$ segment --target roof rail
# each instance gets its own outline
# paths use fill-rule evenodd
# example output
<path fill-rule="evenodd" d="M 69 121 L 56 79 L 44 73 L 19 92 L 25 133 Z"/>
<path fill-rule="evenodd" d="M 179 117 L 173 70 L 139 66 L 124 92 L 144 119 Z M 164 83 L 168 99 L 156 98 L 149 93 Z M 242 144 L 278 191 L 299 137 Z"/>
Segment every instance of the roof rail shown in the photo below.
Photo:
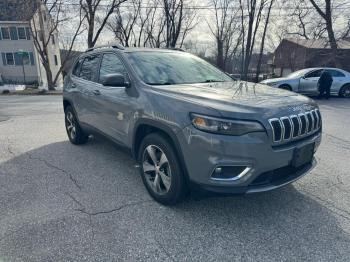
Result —
<path fill-rule="evenodd" d="M 177 51 L 186 52 L 184 49 L 175 47 L 168 47 L 170 48 L 165 48 L 167 49 Z"/>
<path fill-rule="evenodd" d="M 87 49 L 86 52 L 89 52 L 97 49 L 108 48 L 114 48 L 122 50 L 124 50 L 124 46 L 120 45 L 122 44 L 115 43 L 117 44 L 105 45 L 98 46 L 92 47 Z"/>

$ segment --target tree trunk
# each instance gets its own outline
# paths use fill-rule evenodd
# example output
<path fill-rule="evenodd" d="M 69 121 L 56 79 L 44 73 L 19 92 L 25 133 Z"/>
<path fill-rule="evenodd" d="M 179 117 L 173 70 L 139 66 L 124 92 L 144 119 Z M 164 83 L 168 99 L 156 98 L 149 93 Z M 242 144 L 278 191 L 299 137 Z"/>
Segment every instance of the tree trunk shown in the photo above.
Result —
<path fill-rule="evenodd" d="M 339 65 L 337 57 L 338 55 L 338 48 L 334 33 L 333 28 L 332 22 L 332 18 L 331 17 L 327 17 L 327 19 L 326 24 L 329 41 L 332 52 L 332 59 L 331 61 L 332 65 L 330 66 L 338 67 Z"/>
<path fill-rule="evenodd" d="M 220 69 L 225 70 L 223 54 L 224 53 L 223 48 L 224 48 L 223 45 L 223 41 L 219 39 L 217 39 L 217 52 L 218 50 L 217 57 L 217 65 Z"/>
<path fill-rule="evenodd" d="M 55 90 L 55 82 L 54 84 L 52 73 L 49 66 L 46 64 L 45 66 L 44 64 L 44 69 L 45 69 L 47 81 L 48 86 L 48 90 L 52 91 Z"/>
<path fill-rule="evenodd" d="M 326 7 L 325 8 L 325 12 L 321 10 L 321 8 L 316 4 L 315 0 L 310 0 L 310 1 L 317 11 L 321 17 L 325 20 L 326 24 L 326 31 L 327 29 L 329 43 L 332 51 L 332 61 L 333 66 L 338 67 L 339 63 L 337 58 L 338 54 L 338 49 L 337 42 L 335 38 L 333 27 L 332 14 L 332 5 L 331 0 L 325 0 Z"/>
<path fill-rule="evenodd" d="M 93 36 L 94 38 L 94 28 L 95 14 L 93 13 L 91 13 L 90 18 L 88 24 L 88 40 L 87 38 L 88 44 L 88 48 L 90 48 L 94 47 Z"/>
<path fill-rule="evenodd" d="M 255 0 L 252 0 L 251 3 L 251 11 L 249 15 L 248 30 L 247 38 L 246 43 L 244 59 L 243 75 L 242 76 L 243 80 L 248 80 L 248 71 L 250 62 L 251 54 L 252 45 L 253 25 L 254 21 L 256 4 Z"/>
<path fill-rule="evenodd" d="M 259 56 L 257 66 L 256 73 L 255 82 L 259 82 L 259 75 L 261 70 L 261 66 L 264 49 L 266 34 L 269 22 L 269 21 L 271 10 L 274 0 L 271 0 L 267 15 L 263 32 L 261 43 Z"/>

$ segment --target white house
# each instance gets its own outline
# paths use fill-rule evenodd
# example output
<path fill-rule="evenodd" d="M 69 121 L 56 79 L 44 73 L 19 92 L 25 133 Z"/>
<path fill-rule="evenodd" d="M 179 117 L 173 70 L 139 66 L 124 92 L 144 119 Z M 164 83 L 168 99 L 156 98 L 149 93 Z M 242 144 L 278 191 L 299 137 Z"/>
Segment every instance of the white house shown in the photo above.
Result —
<path fill-rule="evenodd" d="M 0 51 L 1 55 L 0 66 L 0 74 L 4 83 L 24 84 L 37 84 L 43 87 L 47 87 L 47 79 L 45 70 L 41 62 L 39 53 L 36 49 L 30 27 L 34 23 L 39 26 L 39 15 L 42 15 L 41 21 L 43 21 L 42 26 L 32 27 L 32 30 L 44 30 L 43 35 L 50 35 L 48 32 L 50 27 L 51 18 L 48 14 L 47 7 L 40 2 L 42 1 L 33 0 L 0 0 Z M 51 36 L 47 49 L 49 57 L 49 62 L 53 77 L 55 77 L 61 65 L 60 51 L 58 41 L 57 30 Z M 57 87 L 62 87 L 63 81 L 61 74 L 56 83 Z M 33 1 L 33 5 L 28 5 L 29 1 Z M 25 16 L 23 15 L 25 6 Z"/>

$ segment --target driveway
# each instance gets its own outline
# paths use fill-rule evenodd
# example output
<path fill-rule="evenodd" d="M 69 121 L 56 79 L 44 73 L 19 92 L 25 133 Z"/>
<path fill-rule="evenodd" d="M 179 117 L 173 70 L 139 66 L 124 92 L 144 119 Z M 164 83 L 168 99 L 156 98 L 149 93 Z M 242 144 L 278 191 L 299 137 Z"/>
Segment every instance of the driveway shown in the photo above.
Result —
<path fill-rule="evenodd" d="M 95 138 L 83 146 L 74 146 L 68 142 L 65 132 L 61 98 L 56 96 L 0 96 L 0 261 L 216 261 L 349 261 L 350 255 L 350 100 L 334 98 L 329 101 L 319 101 L 324 119 L 324 132 L 323 141 L 316 156 L 320 164 L 311 173 L 294 184 L 272 192 L 244 196 L 207 198 L 198 200 L 190 197 L 186 202 L 174 207 L 165 207 L 152 200 L 144 188 L 135 163 L 127 153 L 104 139 Z"/>

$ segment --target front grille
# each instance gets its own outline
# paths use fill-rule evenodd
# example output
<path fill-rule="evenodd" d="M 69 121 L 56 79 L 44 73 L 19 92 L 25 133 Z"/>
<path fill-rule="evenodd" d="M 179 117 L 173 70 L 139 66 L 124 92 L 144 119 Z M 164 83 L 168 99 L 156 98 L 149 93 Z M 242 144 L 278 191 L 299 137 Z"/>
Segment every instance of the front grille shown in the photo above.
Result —
<path fill-rule="evenodd" d="M 321 115 L 318 109 L 296 115 L 286 116 L 279 118 L 273 118 L 268 120 L 272 129 L 273 135 L 273 142 L 278 142 L 287 141 L 293 139 L 299 138 L 315 132 L 319 130 L 321 126 L 322 121 L 321 120 Z"/>

